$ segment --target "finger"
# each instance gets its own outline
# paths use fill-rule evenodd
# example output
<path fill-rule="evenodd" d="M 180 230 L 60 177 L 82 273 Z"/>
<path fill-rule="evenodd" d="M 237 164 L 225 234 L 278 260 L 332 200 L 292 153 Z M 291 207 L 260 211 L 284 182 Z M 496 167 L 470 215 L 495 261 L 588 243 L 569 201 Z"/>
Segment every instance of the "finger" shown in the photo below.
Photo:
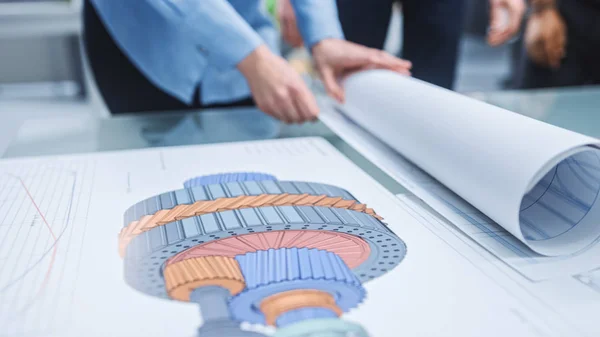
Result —
<path fill-rule="evenodd" d="M 412 62 L 408 61 L 409 60 L 404 60 L 382 51 L 378 51 L 380 54 L 381 61 L 381 65 L 388 68 L 392 70 L 399 70 L 397 71 L 410 70 L 412 67 Z"/>
<path fill-rule="evenodd" d="M 301 119 L 299 114 L 294 104 L 293 99 L 292 97 L 288 97 L 290 98 L 280 102 L 278 106 L 279 106 L 285 121 L 289 124 L 295 124 L 301 122 Z"/>
<path fill-rule="evenodd" d="M 358 72 L 369 70 L 377 69 L 381 69 L 383 67 L 379 67 L 371 64 L 367 64 L 360 67 L 352 68 L 348 68 L 344 70 L 344 72 L 341 77 L 342 80 Z M 390 70 L 402 75 L 412 76 L 411 71 L 405 68 L 390 68 L 387 70 Z"/>
<path fill-rule="evenodd" d="M 270 116 L 278 120 L 285 122 L 285 116 L 282 115 L 279 110 L 274 108 L 274 103 L 270 103 L 268 104 L 264 103 L 260 104 L 257 103 L 258 108 L 265 113 Z"/>
<path fill-rule="evenodd" d="M 344 98 L 344 91 L 336 80 L 335 75 L 332 68 L 327 67 L 323 67 L 320 72 L 326 90 L 329 95 L 337 100 L 341 103 L 343 103 L 345 99 Z"/>
<path fill-rule="evenodd" d="M 294 96 L 287 87 L 281 87 L 276 90 L 273 93 L 276 108 L 282 116 L 283 120 L 287 123 L 298 123 L 300 120 L 298 113 L 293 103 Z"/>
<path fill-rule="evenodd" d="M 551 67 L 556 68 L 560 67 L 561 60 L 564 53 L 562 42 L 560 36 L 560 34 L 556 34 L 555 38 L 551 39 L 549 43 L 548 42 L 549 48 L 548 46 L 549 52 L 548 50 L 549 56 L 549 62 Z"/>
<path fill-rule="evenodd" d="M 509 6 L 507 10 L 508 10 L 508 23 L 506 32 L 507 34 L 506 38 L 507 40 L 513 37 L 519 30 L 521 26 L 522 21 L 525 9 L 524 7 L 519 4 L 517 5 Z M 507 41 L 502 41 L 505 42 Z"/>
<path fill-rule="evenodd" d="M 492 30 L 498 29 L 502 27 L 502 5 L 501 1 L 497 0 L 490 0 L 489 4 L 490 6 L 490 10 L 489 14 L 490 18 L 489 28 Z"/>
<path fill-rule="evenodd" d="M 496 0 L 490 0 L 490 10 L 489 14 L 490 18 L 490 21 L 488 29 L 488 43 L 495 46 L 502 37 L 504 32 L 502 18 L 502 7 L 500 1 Z"/>
<path fill-rule="evenodd" d="M 412 62 L 398 58 L 386 52 L 374 49 L 370 49 L 367 56 L 363 56 L 361 60 L 345 67 L 344 66 L 342 77 L 345 77 L 355 72 L 370 69 L 384 69 L 394 71 L 401 74 L 410 74 L 410 70 L 412 67 Z"/>
<path fill-rule="evenodd" d="M 506 35 L 507 35 L 506 30 L 502 29 L 499 29 L 494 31 L 490 31 L 488 34 L 488 44 L 491 46 L 495 47 L 501 45 L 505 39 Z"/>
<path fill-rule="evenodd" d="M 272 94 L 265 98 L 255 98 L 258 108 L 267 114 L 274 118 L 286 123 L 290 123 L 291 122 L 286 114 L 284 114 L 284 110 L 279 103 L 276 98 L 276 94 Z"/>
<path fill-rule="evenodd" d="M 500 28 L 490 32 L 488 36 L 488 43 L 492 46 L 498 46 L 506 42 L 511 36 L 511 32 L 509 26 L 504 26 L 506 27 Z"/>
<path fill-rule="evenodd" d="M 401 68 L 408 69 L 412 67 L 412 62 L 398 58 L 384 51 L 369 48 L 366 52 L 364 57 L 364 61 L 357 65 L 360 67 L 371 65 L 376 67 L 383 68 Z"/>
<path fill-rule="evenodd" d="M 302 121 L 314 121 L 318 118 L 319 110 L 316 100 L 314 96 L 303 83 L 303 87 L 298 88 L 296 96 L 294 101 L 296 109 L 299 113 L 301 115 Z"/>

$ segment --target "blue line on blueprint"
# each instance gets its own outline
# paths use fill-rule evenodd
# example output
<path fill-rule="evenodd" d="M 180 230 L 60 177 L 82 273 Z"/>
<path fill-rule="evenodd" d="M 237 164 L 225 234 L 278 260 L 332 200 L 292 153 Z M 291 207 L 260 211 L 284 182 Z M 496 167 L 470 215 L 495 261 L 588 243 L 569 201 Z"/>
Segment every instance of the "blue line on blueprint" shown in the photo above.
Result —
<path fill-rule="evenodd" d="M 572 160 L 578 164 L 579 166 L 594 170 L 600 172 L 600 167 L 597 166 L 599 165 L 594 165 L 586 162 L 582 162 L 573 158 L 570 158 L 570 160 Z M 596 157 L 598 158 L 598 156 L 595 152 Z"/>
<path fill-rule="evenodd" d="M 569 169 L 573 174 L 584 186 L 592 191 L 595 191 L 599 188 L 597 187 L 592 186 L 592 184 L 580 175 L 573 167 L 569 161 L 567 165 Z M 598 178 L 589 176 L 583 167 L 576 161 L 574 161 L 578 168 L 579 166 L 584 173 L 584 174 L 588 175 L 588 177 L 593 179 L 597 179 Z"/>
<path fill-rule="evenodd" d="M 48 250 L 43 253 L 41 257 L 28 268 L 21 274 L 12 280 L 7 283 L 4 287 L 0 289 L 0 293 L 4 292 L 19 282 L 33 270 L 34 270 L 36 266 L 40 264 L 44 259 L 54 248 L 58 243 L 65 232 L 68 226 L 70 220 L 73 201 L 75 196 L 75 189 L 77 181 L 77 177 L 76 173 L 72 173 L 74 178 L 73 186 L 71 192 L 71 201 L 69 205 L 67 217 L 63 229 L 57 237 L 57 240 L 50 246 Z"/>
<path fill-rule="evenodd" d="M 535 241 L 541 241 L 543 240 L 552 238 L 552 237 L 541 229 L 539 228 L 529 220 L 525 218 L 522 214 L 519 218 L 519 220 L 531 230 L 535 232 L 541 236 L 543 238 L 535 238 L 531 236 L 530 236 L 526 238 Z"/>
<path fill-rule="evenodd" d="M 546 189 L 534 202 L 525 208 L 520 210 L 520 212 L 522 212 L 528 209 L 537 203 L 545 194 L 552 184 L 554 180 L 557 176 L 557 169 L 555 166 L 554 171 L 554 175 L 553 175 L 551 180 Z M 529 196 L 529 194 L 525 194 L 524 198 Z M 537 184 L 541 184 L 542 181 L 541 181 Z"/>
<path fill-rule="evenodd" d="M 559 177 L 557 177 L 557 183 L 559 186 L 559 188 L 550 188 L 550 192 L 564 200 L 570 204 L 578 208 L 587 214 L 591 208 L 592 204 L 591 205 L 580 199 L 568 190 Z M 594 191 L 597 193 L 598 190 Z"/>
<path fill-rule="evenodd" d="M 512 251 L 517 254 L 531 264 L 535 264 L 539 262 L 534 259 L 525 252 L 503 237 L 496 234 L 490 230 L 484 225 L 480 223 L 462 211 L 439 195 L 435 194 L 439 199 L 449 206 L 458 214 L 465 218 L 474 225 L 487 234 L 492 238 L 499 242 L 504 246 Z"/>
<path fill-rule="evenodd" d="M 564 232 L 559 235 L 563 235 L 567 233 L 578 225 L 585 217 L 586 216 L 584 216 L 574 224 L 571 228 Z M 599 194 L 597 193 L 595 197 L 594 202 L 591 204 L 595 204 L 597 202 L 598 196 Z M 600 239 L 600 237 L 594 241 L 594 243 L 599 241 Z M 574 256 L 578 254 L 579 253 L 576 253 L 574 254 L 568 256 Z M 543 240 L 539 240 L 537 241 L 541 241 Z M 599 191 L 600 193 L 600 190 Z"/>

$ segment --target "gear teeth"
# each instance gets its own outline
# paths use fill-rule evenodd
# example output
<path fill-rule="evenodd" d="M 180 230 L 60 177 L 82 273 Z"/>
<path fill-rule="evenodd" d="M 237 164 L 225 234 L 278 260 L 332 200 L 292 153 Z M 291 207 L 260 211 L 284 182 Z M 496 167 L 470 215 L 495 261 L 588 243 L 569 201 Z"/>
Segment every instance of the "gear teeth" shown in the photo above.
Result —
<path fill-rule="evenodd" d="M 199 201 L 213 201 L 220 198 L 232 198 L 240 196 L 257 196 L 265 194 L 275 194 L 304 195 L 334 197 L 341 197 L 346 200 L 357 200 L 351 194 L 340 188 L 326 184 L 283 181 L 272 181 L 268 180 L 256 181 L 233 181 L 205 185 L 201 185 L 161 194 L 157 196 L 149 198 L 136 204 L 128 209 L 125 213 L 124 220 L 124 227 L 146 215 L 151 215 L 162 209 L 171 209 L 178 205 L 186 205 L 193 204 Z"/>
<path fill-rule="evenodd" d="M 281 248 L 276 250 L 272 249 L 265 251 L 259 251 L 239 256 L 235 258 L 239 263 L 241 268 L 246 276 L 246 283 L 248 289 L 264 286 L 274 282 L 282 282 L 288 280 L 320 279 L 336 281 L 354 285 L 360 285 L 361 283 L 341 259 L 336 254 L 325 251 L 314 249 Z"/>
<path fill-rule="evenodd" d="M 255 310 L 255 306 L 271 296 L 286 292 L 299 290 L 318 291 L 330 294 L 336 294 L 335 303 L 328 308 L 339 308 L 341 313 L 349 310 L 359 305 L 364 299 L 366 292 L 359 280 L 338 255 L 323 250 L 313 249 L 282 248 L 255 252 L 237 256 L 236 260 L 238 261 L 246 283 L 245 290 L 231 299 L 230 306 L 234 319 L 262 324 L 274 322 Z"/>
<path fill-rule="evenodd" d="M 152 229 L 159 226 L 163 226 L 169 223 L 195 216 L 238 209 L 278 206 L 315 206 L 336 208 L 343 209 L 350 209 L 366 213 L 378 219 L 382 219 L 375 214 L 373 210 L 352 200 L 343 200 L 342 197 L 335 197 L 319 196 L 319 201 L 314 201 L 311 196 L 306 194 L 298 195 L 274 195 L 265 194 L 257 196 L 244 196 L 232 198 L 222 198 L 212 201 L 200 201 L 190 205 L 178 205 L 169 210 L 161 210 L 149 218 L 145 216 L 138 221 L 134 221 L 128 225 L 120 238 L 120 255 L 124 256 L 126 247 L 133 238 L 141 233 Z"/>
<path fill-rule="evenodd" d="M 189 297 L 194 288 L 206 286 L 220 286 L 229 290 L 233 296 L 242 291 L 244 287 L 244 279 L 237 262 L 232 258 L 217 256 L 204 257 L 185 260 L 167 266 L 164 271 L 165 286 L 168 294 L 171 298 L 182 301 L 189 301 Z"/>
<path fill-rule="evenodd" d="M 275 181 L 278 179 L 274 176 L 269 174 L 249 172 L 241 172 L 239 173 L 231 173 L 210 175 L 206 176 L 202 176 L 190 179 L 183 183 L 186 188 L 188 188 L 217 184 L 232 182 L 255 181 Z"/>

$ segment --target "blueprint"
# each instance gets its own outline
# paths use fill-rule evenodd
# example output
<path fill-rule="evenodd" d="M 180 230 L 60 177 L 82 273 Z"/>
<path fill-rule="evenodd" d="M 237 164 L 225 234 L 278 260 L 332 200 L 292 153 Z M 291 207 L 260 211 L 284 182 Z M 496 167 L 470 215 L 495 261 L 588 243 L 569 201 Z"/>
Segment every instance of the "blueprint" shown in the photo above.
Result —
<path fill-rule="evenodd" d="M 395 337 L 399 335 L 450 336 L 591 336 L 586 329 L 499 277 L 491 270 L 482 269 L 422 223 L 401 201 L 321 138 L 300 138 L 296 139 L 164 148 L 51 157 L 39 157 L 0 161 L 0 243 L 0 336 L 123 336 L 168 337 L 181 336 L 308 336 L 315 333 L 344 336 Z M 596 292 L 574 277 L 568 279 L 597 296 Z"/>
<path fill-rule="evenodd" d="M 448 188 L 475 207 L 532 250 L 546 256 L 563 256 L 587 250 L 600 236 L 600 151 L 597 147 L 598 140 L 505 110 L 391 71 L 375 70 L 353 74 L 345 81 L 346 101 L 342 111 L 367 131 L 414 163 Z"/>
<path fill-rule="evenodd" d="M 492 282 L 500 284 L 514 293 L 519 295 L 521 299 L 527 299 L 541 311 L 547 312 L 547 319 L 559 319 L 568 323 L 571 333 L 592 336 L 597 336 L 598 328 L 594 321 L 594 313 L 600 310 L 600 293 L 598 293 L 598 272 L 594 271 L 571 277 L 559 277 L 542 281 L 532 282 L 516 274 L 514 270 L 493 257 L 485 248 L 464 236 L 460 229 L 455 227 L 422 201 L 414 196 L 408 195 L 398 195 L 399 203 L 423 225 L 447 244 L 458 251 L 468 260 L 486 273 Z"/>
<path fill-rule="evenodd" d="M 454 192 L 366 130 L 345 115 L 341 107 L 328 100 L 321 100 L 322 112 L 321 120 L 347 142 L 357 149 L 361 153 L 438 212 L 467 235 L 487 249 L 504 262 L 530 280 L 542 280 L 555 277 L 568 277 L 597 268 L 600 264 L 597 258 L 600 254 L 600 245 L 594 244 L 588 248 L 577 253 L 554 257 L 545 256 L 538 254 L 489 217 Z"/>

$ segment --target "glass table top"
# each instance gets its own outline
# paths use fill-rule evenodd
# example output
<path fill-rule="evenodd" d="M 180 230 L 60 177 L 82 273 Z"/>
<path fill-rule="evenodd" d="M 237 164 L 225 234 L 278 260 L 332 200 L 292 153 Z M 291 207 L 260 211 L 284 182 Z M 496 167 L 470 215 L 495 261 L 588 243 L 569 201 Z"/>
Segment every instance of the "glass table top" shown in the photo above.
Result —
<path fill-rule="evenodd" d="M 593 137 L 600 138 L 600 86 L 581 87 L 554 89 L 491 92 L 487 93 L 473 93 L 469 96 L 486 102 L 539 120 Z"/>
<path fill-rule="evenodd" d="M 27 121 L 20 129 L 16 137 L 4 154 L 4 158 L 96 152 L 146 148 L 283 138 L 318 136 L 324 138 L 355 163 L 394 194 L 407 193 L 404 188 L 350 146 L 321 122 L 292 126 L 284 125 L 269 117 L 256 109 L 248 108 L 238 108 L 181 113 L 174 112 L 119 116 L 107 119 L 88 117 L 74 117 L 34 120 Z M 542 121 L 595 137 L 600 137 L 600 86 L 573 89 L 519 91 L 509 91 L 485 93 L 471 93 L 469 96 Z"/>
<path fill-rule="evenodd" d="M 267 116 L 258 110 L 250 108 L 237 108 L 181 113 L 174 112 L 137 115 L 126 115 L 107 119 L 88 117 L 72 117 L 49 119 L 30 120 L 24 123 L 14 140 L 4 153 L 3 158 L 9 158 L 69 154 L 190 145 L 300 137 L 323 137 L 341 152 L 394 194 L 407 192 L 404 188 L 350 146 L 322 123 L 318 122 L 301 125 L 285 125 Z"/>

